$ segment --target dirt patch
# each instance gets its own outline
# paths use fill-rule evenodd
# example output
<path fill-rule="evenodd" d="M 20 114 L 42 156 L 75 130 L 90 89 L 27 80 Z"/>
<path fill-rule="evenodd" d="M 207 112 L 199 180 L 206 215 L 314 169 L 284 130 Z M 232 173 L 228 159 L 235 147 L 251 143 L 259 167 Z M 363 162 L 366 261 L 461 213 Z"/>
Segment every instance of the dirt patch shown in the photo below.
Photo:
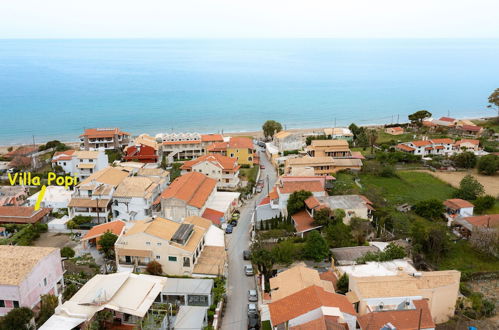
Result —
<path fill-rule="evenodd" d="M 61 233 L 55 233 L 47 232 L 41 234 L 37 240 L 33 242 L 32 246 L 45 247 L 52 247 L 61 248 L 66 246 L 73 247 L 77 245 L 77 243 L 71 240 L 69 235 Z"/>
<path fill-rule="evenodd" d="M 463 171 L 465 172 L 442 172 L 438 171 L 434 172 L 427 170 L 417 171 L 420 172 L 425 172 L 430 174 L 438 178 L 443 181 L 448 183 L 457 188 L 459 188 L 459 184 L 462 179 L 468 174 L 470 174 L 478 180 L 484 187 L 486 194 L 494 196 L 499 196 L 499 176 L 487 176 L 479 174 L 475 171 L 471 172 Z"/>

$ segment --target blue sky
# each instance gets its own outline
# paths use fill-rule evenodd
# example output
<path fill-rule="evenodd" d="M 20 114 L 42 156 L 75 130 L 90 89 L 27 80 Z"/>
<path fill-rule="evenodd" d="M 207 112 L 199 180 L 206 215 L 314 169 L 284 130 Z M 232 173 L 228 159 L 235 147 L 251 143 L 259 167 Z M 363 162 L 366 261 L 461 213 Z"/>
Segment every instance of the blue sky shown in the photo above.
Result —
<path fill-rule="evenodd" d="M 499 0 L 300 0 L 131 0 L 1 0 L 0 5 L 0 38 L 499 38 Z"/>

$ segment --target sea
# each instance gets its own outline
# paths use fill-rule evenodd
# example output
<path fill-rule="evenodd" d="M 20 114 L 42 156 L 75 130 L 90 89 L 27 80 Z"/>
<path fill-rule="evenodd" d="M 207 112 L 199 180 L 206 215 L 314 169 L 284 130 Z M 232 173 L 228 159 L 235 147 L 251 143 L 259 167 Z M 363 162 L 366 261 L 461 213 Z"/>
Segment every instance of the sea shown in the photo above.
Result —
<path fill-rule="evenodd" d="M 446 116 L 469 118 L 496 115 L 487 107 L 487 98 L 494 89 L 499 87 L 499 39 L 191 39 L 149 39 L 0 40 L 0 145 L 42 142 L 49 140 L 75 141 L 86 127 L 118 127 L 133 134 L 177 132 L 239 132 L 259 130 L 265 120 L 272 119 L 281 122 L 285 128 L 304 128 L 348 125 L 353 122 L 359 125 L 405 122 L 409 113 L 423 109 L 430 111 L 435 117 Z"/>

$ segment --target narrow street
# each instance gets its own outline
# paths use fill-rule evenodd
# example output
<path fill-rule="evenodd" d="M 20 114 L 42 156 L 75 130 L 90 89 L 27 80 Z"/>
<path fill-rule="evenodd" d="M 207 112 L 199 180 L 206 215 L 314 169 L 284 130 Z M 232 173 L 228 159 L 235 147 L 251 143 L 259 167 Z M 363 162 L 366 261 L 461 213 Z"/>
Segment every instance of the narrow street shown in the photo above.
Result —
<path fill-rule="evenodd" d="M 244 264 L 250 264 L 250 261 L 243 260 L 243 251 L 249 249 L 250 241 L 251 218 L 254 211 L 255 201 L 257 205 L 267 194 L 269 183 L 271 188 L 275 183 L 277 178 L 275 170 L 266 157 L 263 150 L 260 154 L 260 163 L 265 166 L 265 170 L 261 170 L 260 178 L 264 180 L 265 186 L 261 193 L 256 194 L 241 207 L 241 216 L 237 226 L 232 234 L 228 235 L 228 261 L 227 304 L 227 308 L 222 323 L 222 330 L 241 329 L 247 329 L 247 306 L 248 302 L 247 293 L 249 289 L 256 289 L 255 276 L 246 276 L 244 273 Z"/>

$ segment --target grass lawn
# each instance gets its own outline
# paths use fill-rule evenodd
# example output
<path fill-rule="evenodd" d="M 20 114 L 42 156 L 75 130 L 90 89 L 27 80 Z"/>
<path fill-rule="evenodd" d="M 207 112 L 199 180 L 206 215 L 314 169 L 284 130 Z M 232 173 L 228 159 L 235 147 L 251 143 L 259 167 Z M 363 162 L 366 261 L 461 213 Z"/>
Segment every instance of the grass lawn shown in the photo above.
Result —
<path fill-rule="evenodd" d="M 413 138 L 414 133 L 406 133 L 399 135 L 391 135 L 384 132 L 384 130 L 379 130 L 378 133 L 378 138 L 376 142 L 378 144 L 389 142 L 393 140 L 394 141 L 398 143 L 399 142 L 406 142 L 411 141 L 415 138 Z"/>
<path fill-rule="evenodd" d="M 441 260 L 439 264 L 440 270 L 452 269 L 456 269 L 462 272 L 478 272 L 499 271 L 499 259 L 484 255 L 479 253 L 472 248 L 467 241 L 461 240 L 454 244 L 453 242 L 451 250 L 444 260 Z"/>
<path fill-rule="evenodd" d="M 485 210 L 485 214 L 499 214 L 499 201 L 496 201 L 493 207 L 490 209 L 486 211 Z"/>
<path fill-rule="evenodd" d="M 434 198 L 442 201 L 446 199 L 451 198 L 456 189 L 427 173 L 413 172 L 396 172 L 400 176 L 389 178 L 371 175 L 360 174 L 360 182 L 367 191 L 371 187 L 375 187 L 380 190 L 383 196 L 390 204 L 395 205 L 406 203 L 414 203 L 421 200 L 425 200 Z"/>
<path fill-rule="evenodd" d="M 240 176 L 244 177 L 244 180 L 249 181 L 251 180 L 255 182 L 256 181 L 256 177 L 258 173 L 258 166 L 255 166 L 251 168 L 240 168 Z"/>
<path fill-rule="evenodd" d="M 478 121 L 472 121 L 476 124 L 483 127 L 492 129 L 496 132 L 499 132 L 499 122 L 496 120 L 490 120 L 480 121 L 476 120 Z"/>

